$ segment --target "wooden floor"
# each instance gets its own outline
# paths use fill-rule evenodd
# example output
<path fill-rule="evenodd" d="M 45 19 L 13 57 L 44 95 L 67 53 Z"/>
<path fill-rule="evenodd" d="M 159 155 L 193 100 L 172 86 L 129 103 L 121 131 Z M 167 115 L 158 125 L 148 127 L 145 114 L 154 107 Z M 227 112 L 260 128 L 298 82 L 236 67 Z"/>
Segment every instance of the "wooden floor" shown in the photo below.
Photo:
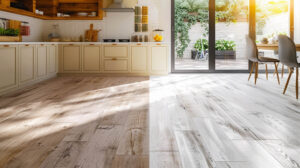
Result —
<path fill-rule="evenodd" d="M 270 74 L 269 81 L 265 80 L 265 75 L 261 74 L 256 87 L 253 81 L 247 82 L 247 74 L 217 74 L 181 75 L 154 77 L 150 79 L 143 77 L 60 77 L 35 86 L 16 94 L 0 98 L 0 167 L 7 168 L 146 168 L 294 168 L 300 168 L 300 101 L 295 100 L 294 87 L 294 78 L 292 79 L 286 95 L 282 95 L 283 83 L 278 85 L 275 77 Z"/>

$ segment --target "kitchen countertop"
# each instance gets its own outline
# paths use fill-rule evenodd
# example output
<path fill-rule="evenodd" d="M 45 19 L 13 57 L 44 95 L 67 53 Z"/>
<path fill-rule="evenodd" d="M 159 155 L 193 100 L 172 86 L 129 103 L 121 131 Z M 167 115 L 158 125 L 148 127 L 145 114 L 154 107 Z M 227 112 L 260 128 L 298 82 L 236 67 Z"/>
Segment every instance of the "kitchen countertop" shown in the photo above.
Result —
<path fill-rule="evenodd" d="M 124 42 L 108 42 L 110 43 L 106 42 L 0 42 L 0 45 L 13 45 L 22 44 L 20 45 L 25 44 L 23 45 L 30 44 L 46 44 L 44 45 L 49 44 L 158 44 L 156 43 L 163 44 L 169 44 L 169 42 L 126 42 L 128 43 Z"/>

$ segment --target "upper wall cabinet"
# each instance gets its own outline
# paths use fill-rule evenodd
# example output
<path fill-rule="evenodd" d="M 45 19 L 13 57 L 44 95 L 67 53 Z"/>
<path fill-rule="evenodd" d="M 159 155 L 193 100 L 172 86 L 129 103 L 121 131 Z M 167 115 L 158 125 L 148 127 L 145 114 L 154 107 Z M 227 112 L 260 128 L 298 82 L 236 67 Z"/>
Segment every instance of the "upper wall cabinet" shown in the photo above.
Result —
<path fill-rule="evenodd" d="M 14 13 L 28 16 L 35 17 L 47 20 L 102 20 L 105 14 L 102 9 L 109 5 L 114 1 L 110 0 L 0 0 L 0 10 L 6 11 Z M 43 16 L 36 12 L 36 10 L 43 11 Z M 58 17 L 58 12 L 60 14 Z"/>

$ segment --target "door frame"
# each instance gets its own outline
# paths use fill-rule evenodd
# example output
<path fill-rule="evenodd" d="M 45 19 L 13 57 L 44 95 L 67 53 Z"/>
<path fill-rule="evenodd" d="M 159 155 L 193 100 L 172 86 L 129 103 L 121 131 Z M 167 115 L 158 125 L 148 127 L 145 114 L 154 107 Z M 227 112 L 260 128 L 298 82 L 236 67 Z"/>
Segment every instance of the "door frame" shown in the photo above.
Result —
<path fill-rule="evenodd" d="M 208 70 L 176 70 L 175 67 L 175 60 L 176 62 L 175 53 L 175 24 L 174 20 L 175 14 L 175 0 L 171 0 L 171 73 L 247 73 L 250 71 L 251 63 L 252 62 L 248 61 L 248 69 L 242 70 L 216 70 L 215 63 L 215 1 L 217 0 L 209 0 L 209 47 Z M 249 28 L 248 27 L 249 36 L 255 40 L 256 38 L 256 4 L 256 0 L 249 0 L 249 16 L 248 20 Z M 290 18 L 290 22 L 289 27 L 290 31 L 290 35 L 293 40 L 294 36 L 294 0 L 290 0 L 289 6 Z M 264 73 L 264 70 L 260 71 Z"/>

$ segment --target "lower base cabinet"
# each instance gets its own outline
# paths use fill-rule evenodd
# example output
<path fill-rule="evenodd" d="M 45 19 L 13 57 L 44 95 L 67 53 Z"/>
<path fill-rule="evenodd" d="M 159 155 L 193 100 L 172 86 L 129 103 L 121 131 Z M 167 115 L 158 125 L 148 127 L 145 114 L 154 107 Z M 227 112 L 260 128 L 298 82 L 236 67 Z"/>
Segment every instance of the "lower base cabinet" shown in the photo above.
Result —
<path fill-rule="evenodd" d="M 134 73 L 138 73 L 147 74 L 148 72 L 148 45 L 140 45 L 142 44 L 138 45 L 131 46 L 131 72 Z"/>
<path fill-rule="evenodd" d="M 89 44 L 91 45 L 83 45 L 83 72 L 88 72 L 86 73 L 93 72 L 100 72 L 101 62 L 101 46 L 99 45 L 93 45 Z"/>
<path fill-rule="evenodd" d="M 48 54 L 47 50 L 47 46 L 43 45 L 38 45 L 37 48 L 37 55 L 36 53 L 37 57 L 37 78 L 45 78 L 47 75 L 47 52 Z"/>
<path fill-rule="evenodd" d="M 25 45 L 0 45 L 0 95 L 22 88 L 28 85 L 33 84 L 52 77 L 56 76 L 57 70 L 57 45 L 45 45 L 41 44 Z"/>
<path fill-rule="evenodd" d="M 6 90 L 14 88 L 18 86 L 18 46 L 16 45 L 2 45 L 4 46 L 0 46 L 0 93 Z"/>
<path fill-rule="evenodd" d="M 152 47 L 151 45 L 150 56 L 150 74 L 156 75 L 167 74 L 168 72 L 168 65 L 169 47 L 166 45 L 153 45 Z"/>
<path fill-rule="evenodd" d="M 19 45 L 20 68 L 20 76 L 19 81 L 21 85 L 33 82 L 35 79 L 35 67 L 36 63 L 35 52 L 35 46 L 33 45 L 21 45 L 20 47 Z"/>
<path fill-rule="evenodd" d="M 62 46 L 62 50 L 63 72 L 70 73 L 74 73 L 81 72 L 81 45 L 74 45 L 70 44 L 72 45 L 64 45 Z"/>
<path fill-rule="evenodd" d="M 48 46 L 47 47 L 48 52 L 47 57 L 47 75 L 57 74 L 55 73 L 57 73 L 57 59 L 58 61 L 57 54 L 57 46 L 55 45 L 50 45 Z"/>

